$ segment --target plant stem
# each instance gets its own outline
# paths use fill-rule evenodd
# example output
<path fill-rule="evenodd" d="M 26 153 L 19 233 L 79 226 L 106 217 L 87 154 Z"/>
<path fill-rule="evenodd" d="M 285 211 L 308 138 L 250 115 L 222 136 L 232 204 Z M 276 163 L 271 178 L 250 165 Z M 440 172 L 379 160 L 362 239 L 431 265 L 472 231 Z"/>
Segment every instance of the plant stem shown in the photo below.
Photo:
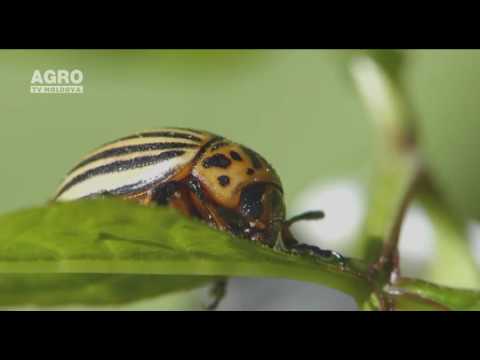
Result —
<path fill-rule="evenodd" d="M 403 198 L 398 208 L 387 237 L 384 242 L 381 254 L 378 258 L 378 260 L 374 265 L 390 273 L 390 282 L 394 283 L 398 279 L 400 275 L 398 246 L 400 237 L 401 227 L 404 221 L 406 213 L 415 196 L 417 188 L 417 185 L 421 177 L 421 172 L 418 168 L 417 171 L 413 170 L 414 171 L 411 177 L 410 182 L 405 190 Z"/>
<path fill-rule="evenodd" d="M 374 126 L 376 145 L 376 161 L 370 186 L 371 196 L 363 233 L 359 244 L 361 257 L 371 264 L 371 277 L 377 279 L 381 287 L 386 284 L 394 284 L 400 277 L 398 244 L 401 229 L 407 210 L 415 195 L 417 186 L 423 172 L 423 163 L 417 147 L 414 116 L 398 79 L 398 70 L 387 66 L 384 60 L 386 52 L 380 53 L 364 53 L 360 56 L 353 58 L 351 72 L 357 89 L 364 103 L 371 114 Z M 380 301 L 381 309 L 392 309 L 394 305 L 387 293 Z"/>
<path fill-rule="evenodd" d="M 359 56 L 353 58 L 351 72 L 358 91 L 372 117 L 375 132 L 376 148 L 376 160 L 371 183 L 371 196 L 364 229 L 364 235 L 360 244 L 360 255 L 368 261 L 376 263 L 377 269 L 387 267 L 390 272 L 398 273 L 398 253 L 397 248 L 400 231 L 406 211 L 413 197 L 418 177 L 421 172 L 421 161 L 417 149 L 414 118 L 402 90 L 398 84 L 397 74 L 380 61 L 376 60 L 378 53 L 374 56 L 370 53 L 363 53 Z"/>

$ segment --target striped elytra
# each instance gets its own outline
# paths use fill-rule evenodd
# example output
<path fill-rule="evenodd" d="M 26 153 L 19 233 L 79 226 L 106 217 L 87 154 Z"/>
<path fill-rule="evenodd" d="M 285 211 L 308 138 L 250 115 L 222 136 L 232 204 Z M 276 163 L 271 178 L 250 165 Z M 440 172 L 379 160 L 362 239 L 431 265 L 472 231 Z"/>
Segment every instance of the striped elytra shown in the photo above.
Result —
<path fill-rule="evenodd" d="M 216 228 L 273 246 L 279 237 L 285 220 L 285 209 L 281 183 L 275 171 L 264 158 L 254 151 L 209 132 L 179 128 L 163 128 L 155 130 L 142 132 L 121 138 L 103 145 L 80 160 L 69 172 L 60 186 L 54 198 L 55 201 L 67 201 L 105 196 L 116 196 L 146 204 L 155 204 L 174 207 L 187 216 L 199 218 Z"/>

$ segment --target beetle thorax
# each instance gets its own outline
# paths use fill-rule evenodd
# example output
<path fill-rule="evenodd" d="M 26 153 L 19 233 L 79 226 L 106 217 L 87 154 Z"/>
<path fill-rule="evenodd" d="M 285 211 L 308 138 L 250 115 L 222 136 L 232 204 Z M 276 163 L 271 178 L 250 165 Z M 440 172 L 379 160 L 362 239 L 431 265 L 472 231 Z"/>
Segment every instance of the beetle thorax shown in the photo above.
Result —
<path fill-rule="evenodd" d="M 222 141 L 214 145 L 202 155 L 193 168 L 192 173 L 203 185 L 214 201 L 228 208 L 234 208 L 239 204 L 241 192 L 247 185 L 258 182 L 275 184 L 281 189 L 280 181 L 275 172 L 267 162 L 256 153 L 240 145 L 234 143 Z"/>

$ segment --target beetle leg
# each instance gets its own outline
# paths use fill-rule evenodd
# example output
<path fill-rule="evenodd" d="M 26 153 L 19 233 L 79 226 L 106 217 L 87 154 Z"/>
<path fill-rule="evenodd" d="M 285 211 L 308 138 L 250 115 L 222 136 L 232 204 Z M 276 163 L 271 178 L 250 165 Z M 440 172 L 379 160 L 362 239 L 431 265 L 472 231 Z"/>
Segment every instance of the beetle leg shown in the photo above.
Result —
<path fill-rule="evenodd" d="M 213 301 L 205 308 L 208 310 L 213 311 L 211 310 L 216 310 L 220 302 L 222 301 L 226 294 L 227 282 L 227 278 L 222 278 L 224 279 L 217 280 L 214 282 L 212 287 L 210 290 L 210 294 L 213 298 Z"/>
<path fill-rule="evenodd" d="M 188 216 L 192 215 L 190 207 L 190 197 L 187 190 L 184 185 L 180 183 L 175 181 L 171 181 L 155 189 L 151 194 L 150 200 L 156 204 L 162 206 L 169 206 L 178 210 L 182 213 Z"/>
<path fill-rule="evenodd" d="M 136 193 L 129 195 L 124 196 L 123 198 L 127 200 L 131 200 L 145 205 L 150 203 L 151 199 L 149 192 L 145 192 Z"/>
<path fill-rule="evenodd" d="M 293 217 L 286 221 L 284 223 L 282 227 L 282 239 L 283 243 L 288 250 L 292 250 L 296 251 L 301 254 L 309 254 L 317 256 L 331 258 L 329 257 L 334 257 L 343 264 L 345 262 L 345 258 L 337 252 L 329 250 L 325 250 L 320 248 L 316 246 L 300 243 L 296 240 L 291 231 L 290 228 L 291 225 L 299 221 L 306 220 L 314 220 L 321 219 L 326 215 L 321 211 L 309 211 Z"/>
<path fill-rule="evenodd" d="M 228 231 L 228 227 L 226 223 L 215 208 L 209 201 L 205 193 L 199 180 L 192 175 L 187 178 L 186 183 L 191 192 L 191 198 L 194 206 L 196 210 L 199 214 L 201 219 L 203 219 L 213 226 L 220 230 L 224 231 Z"/>
<path fill-rule="evenodd" d="M 227 231 L 228 227 L 225 221 L 214 207 L 206 201 L 201 201 L 198 197 L 194 196 L 192 198 L 196 210 L 200 215 L 199 217 L 211 225 L 218 229 L 223 231 Z"/>

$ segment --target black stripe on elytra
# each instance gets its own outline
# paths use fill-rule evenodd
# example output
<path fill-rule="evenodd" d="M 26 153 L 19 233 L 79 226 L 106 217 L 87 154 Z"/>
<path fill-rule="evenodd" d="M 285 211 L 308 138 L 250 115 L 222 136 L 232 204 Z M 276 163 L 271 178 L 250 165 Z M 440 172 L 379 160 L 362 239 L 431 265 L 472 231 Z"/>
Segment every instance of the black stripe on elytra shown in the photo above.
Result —
<path fill-rule="evenodd" d="M 176 157 L 182 156 L 186 151 L 181 150 L 174 150 L 170 151 L 167 151 L 155 156 L 141 156 L 128 160 L 118 161 L 91 169 L 76 176 L 70 181 L 62 187 L 57 196 L 58 197 L 63 193 L 75 185 L 92 177 L 113 172 L 119 172 L 147 166 Z"/>
<path fill-rule="evenodd" d="M 242 150 L 247 154 L 251 161 L 253 166 L 255 169 L 259 169 L 262 168 L 262 163 L 261 158 L 257 153 L 250 149 L 246 147 L 242 146 Z"/>
<path fill-rule="evenodd" d="M 145 185 L 142 181 L 139 181 L 134 183 L 125 185 L 118 188 L 106 191 L 101 191 L 83 196 L 82 198 L 95 198 L 101 196 L 114 196 L 135 192 L 140 192 L 144 189 L 146 189 L 150 187 L 150 183 Z M 142 185 L 144 186 L 139 186 Z"/>
<path fill-rule="evenodd" d="M 172 131 L 153 131 L 149 132 L 143 132 L 125 137 L 119 139 L 113 142 L 115 142 L 120 141 L 137 138 L 150 137 L 165 137 L 181 139 L 185 139 L 200 143 L 203 141 L 201 138 L 191 134 L 184 133 Z"/>
<path fill-rule="evenodd" d="M 187 131 L 192 132 L 199 135 L 204 135 L 208 133 L 205 131 L 197 130 L 190 128 L 176 127 L 172 127 L 172 129 L 174 129 L 182 131 Z"/>
<path fill-rule="evenodd" d="M 87 158 L 76 165 L 68 174 L 70 174 L 76 170 L 92 162 L 102 159 L 134 153 L 139 152 L 159 150 L 176 149 L 197 148 L 200 146 L 195 144 L 181 143 L 177 143 L 173 142 L 169 143 L 149 143 L 143 144 L 129 145 L 121 147 L 109 149 L 96 154 Z"/>
<path fill-rule="evenodd" d="M 95 198 L 101 196 L 116 196 L 126 194 L 138 193 L 143 192 L 153 187 L 151 182 L 147 183 L 143 181 L 139 181 L 134 183 L 121 186 L 115 189 L 110 190 L 106 191 L 99 191 L 99 192 L 86 195 L 81 198 Z M 164 180 L 170 177 L 174 173 L 173 169 L 166 173 L 160 178 L 155 179 L 155 183 L 160 183 Z"/>

